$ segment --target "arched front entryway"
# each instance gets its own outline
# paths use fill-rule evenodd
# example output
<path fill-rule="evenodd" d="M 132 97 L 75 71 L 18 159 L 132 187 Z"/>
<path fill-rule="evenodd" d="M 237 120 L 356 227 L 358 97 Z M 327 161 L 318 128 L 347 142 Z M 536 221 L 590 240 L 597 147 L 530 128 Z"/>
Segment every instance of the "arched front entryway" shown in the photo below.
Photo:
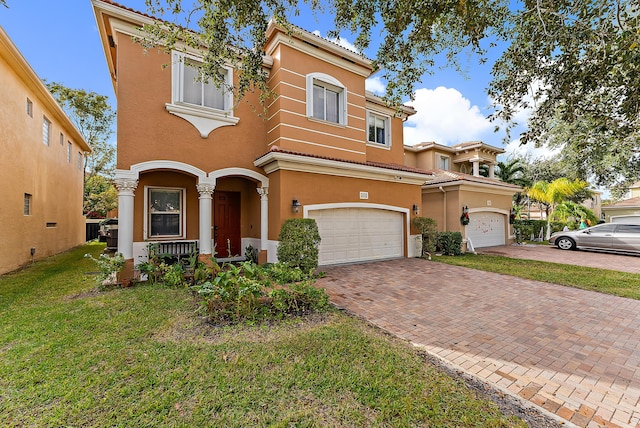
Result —
<path fill-rule="evenodd" d="M 151 161 L 133 165 L 129 170 L 117 170 L 115 182 L 119 193 L 119 228 L 118 251 L 128 260 L 134 259 L 133 264 L 146 260 L 146 249 L 149 242 L 160 242 L 164 244 L 193 245 L 201 256 L 210 256 L 214 254 L 214 200 L 216 187 L 220 185 L 219 192 L 237 192 L 251 211 L 259 214 L 247 220 L 245 231 L 253 246 L 266 254 L 268 226 L 268 178 L 254 171 L 238 168 L 227 168 L 208 173 L 191 165 L 170 161 Z M 230 252 L 241 257 L 245 247 L 240 243 Z M 243 217 L 242 212 L 230 212 L 230 216 Z"/>

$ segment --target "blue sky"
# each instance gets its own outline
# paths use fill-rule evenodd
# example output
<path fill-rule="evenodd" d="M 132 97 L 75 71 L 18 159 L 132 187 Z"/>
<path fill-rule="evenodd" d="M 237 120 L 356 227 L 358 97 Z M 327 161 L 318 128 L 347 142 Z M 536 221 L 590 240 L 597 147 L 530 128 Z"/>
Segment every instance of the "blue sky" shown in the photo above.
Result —
<path fill-rule="evenodd" d="M 40 78 L 61 83 L 69 87 L 85 89 L 109 96 L 115 107 L 115 99 L 90 2 L 89 0 L 66 0 L 62 2 L 47 0 L 7 0 L 9 8 L 0 7 L 0 24 L 5 30 Z M 416 100 L 407 103 L 418 109 L 418 113 L 407 121 L 405 128 L 405 144 L 415 144 L 422 141 L 433 141 L 448 145 L 471 140 L 477 140 L 510 150 L 518 144 L 511 144 L 506 148 L 502 142 L 503 134 L 494 134 L 493 125 L 484 118 L 490 113 L 487 108 L 490 103 L 485 91 L 490 79 L 491 61 L 481 67 L 475 57 L 462 64 L 467 70 L 466 77 L 452 69 L 438 70 L 434 75 L 426 76 L 416 88 Z M 331 27 L 331 18 L 304 13 L 292 19 L 295 24 L 311 32 L 317 31 L 324 36 Z M 145 12 L 144 0 L 119 0 L 122 5 Z M 369 87 L 380 89 L 380 83 L 373 79 Z M 368 56 L 373 56 L 376 44 L 374 39 Z M 346 43 L 355 38 L 343 34 Z"/>

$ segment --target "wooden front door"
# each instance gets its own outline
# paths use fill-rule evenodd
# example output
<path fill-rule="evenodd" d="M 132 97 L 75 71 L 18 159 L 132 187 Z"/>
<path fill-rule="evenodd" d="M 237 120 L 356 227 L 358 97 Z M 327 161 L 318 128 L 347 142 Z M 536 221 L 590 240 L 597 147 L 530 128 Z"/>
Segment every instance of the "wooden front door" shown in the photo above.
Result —
<path fill-rule="evenodd" d="M 214 217 L 213 221 L 214 227 L 214 237 L 216 256 L 218 258 L 224 258 L 242 255 L 240 222 L 241 218 L 240 203 L 240 192 L 228 192 L 216 190 L 214 194 Z"/>

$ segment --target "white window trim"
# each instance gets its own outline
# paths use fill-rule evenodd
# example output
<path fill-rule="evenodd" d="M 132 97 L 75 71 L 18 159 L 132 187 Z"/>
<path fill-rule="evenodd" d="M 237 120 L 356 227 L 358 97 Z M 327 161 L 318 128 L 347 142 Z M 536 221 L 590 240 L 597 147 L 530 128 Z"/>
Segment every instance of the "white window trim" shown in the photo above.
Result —
<path fill-rule="evenodd" d="M 42 140 L 44 145 L 50 146 L 51 138 L 52 126 L 52 122 L 45 116 L 43 116 L 43 123 Z M 45 131 L 46 128 L 46 133 Z"/>
<path fill-rule="evenodd" d="M 347 111 L 347 89 L 339 80 L 329 75 L 322 73 L 311 73 L 306 76 L 306 114 L 309 119 L 312 120 L 334 125 L 347 126 L 347 120 L 348 116 Z M 339 107 L 339 119 L 338 123 L 320 119 L 313 116 L 313 89 L 314 83 L 339 91 L 340 106 Z"/>
<path fill-rule="evenodd" d="M 444 170 L 449 171 L 451 171 L 451 157 L 447 155 L 439 153 L 436 153 L 436 158 L 437 164 L 436 168 L 438 169 L 442 169 L 441 166 L 441 160 L 443 159 L 447 159 L 448 161 L 448 168 Z"/>
<path fill-rule="evenodd" d="M 234 125 L 240 120 L 233 115 L 233 95 L 232 91 L 228 91 L 225 95 L 225 105 L 230 108 L 223 110 L 182 102 L 183 75 L 184 59 L 187 58 L 197 61 L 202 61 L 195 56 L 185 54 L 186 53 L 172 51 L 172 102 L 164 105 L 168 112 L 182 118 L 195 127 L 199 131 L 201 138 L 207 138 L 212 131 L 220 127 Z M 230 67 L 225 67 L 226 77 L 227 82 L 233 82 L 233 71 Z"/>
<path fill-rule="evenodd" d="M 166 240 L 186 239 L 186 220 L 187 216 L 186 209 L 186 188 L 161 186 L 144 186 L 144 214 L 143 237 L 144 240 L 159 240 L 157 241 Z M 151 236 L 149 235 L 150 229 L 151 213 L 149 209 L 149 194 L 152 189 L 171 190 L 180 190 L 182 193 L 182 201 L 181 199 L 182 206 L 180 212 L 180 235 L 171 235 Z"/>
<path fill-rule="evenodd" d="M 383 114 L 377 111 L 367 110 L 366 113 L 366 137 L 367 145 L 373 147 L 381 148 L 390 149 L 392 144 L 391 133 L 391 118 L 389 115 Z M 385 120 L 385 143 L 383 144 L 369 140 L 369 129 L 370 115 L 373 115 Z"/>

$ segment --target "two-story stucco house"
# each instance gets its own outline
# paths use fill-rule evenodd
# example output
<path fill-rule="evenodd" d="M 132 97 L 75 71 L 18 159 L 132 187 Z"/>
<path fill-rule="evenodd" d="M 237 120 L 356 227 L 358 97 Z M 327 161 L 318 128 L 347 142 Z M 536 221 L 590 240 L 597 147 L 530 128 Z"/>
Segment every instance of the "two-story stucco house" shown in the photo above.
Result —
<path fill-rule="evenodd" d="M 422 200 L 422 215 L 436 220 L 440 231 L 458 231 L 462 233 L 464 240 L 472 243 L 466 248 L 476 248 L 507 244 L 513 237 L 513 230 L 509 223 L 513 195 L 522 189 L 518 186 L 503 182 L 494 178 L 494 167 L 497 163 L 497 156 L 505 152 L 502 149 L 479 142 L 467 142 L 447 147 L 430 141 L 413 146 L 405 146 L 405 161 L 406 165 L 431 172 L 434 176 L 423 185 Z M 483 164 L 488 167 L 489 177 L 480 176 L 480 168 Z M 461 219 L 464 210 L 468 219 L 468 224 L 463 224 Z"/>
<path fill-rule="evenodd" d="M 0 274 L 14 270 L 32 261 L 56 254 L 85 242 L 85 220 L 83 216 L 83 197 L 84 157 L 91 150 L 81 135 L 2 28 L 0 27 L 0 116 L 0 177 L 3 206 L 0 212 Z"/>
<path fill-rule="evenodd" d="M 278 235 L 284 220 L 294 217 L 316 218 L 321 233 L 320 260 L 321 265 L 413 255 L 416 246 L 411 234 L 410 219 L 420 212 L 423 184 L 433 176 L 418 168 L 405 165 L 402 127 L 403 119 L 415 112 L 410 108 L 390 109 L 377 97 L 365 91 L 365 79 L 374 72 L 371 61 L 336 44 L 302 30 L 289 35 L 276 25 L 269 25 L 264 66 L 269 70 L 269 86 L 279 96 L 267 106 L 266 119 L 257 114 L 258 96 L 252 93 L 234 107 L 232 94 L 196 80 L 200 51 L 166 53 L 163 49 L 146 49 L 132 40 L 141 25 L 152 21 L 151 17 L 108 0 L 93 0 L 93 6 L 117 100 L 118 125 L 117 136 L 118 146 L 116 184 L 119 194 L 119 228 L 118 249 L 132 266 L 145 258 L 148 243 L 195 243 L 201 256 L 215 254 L 219 258 L 242 256 L 248 244 L 260 250 L 261 261 L 275 261 Z M 231 67 L 220 71 L 231 84 L 236 77 Z"/>

